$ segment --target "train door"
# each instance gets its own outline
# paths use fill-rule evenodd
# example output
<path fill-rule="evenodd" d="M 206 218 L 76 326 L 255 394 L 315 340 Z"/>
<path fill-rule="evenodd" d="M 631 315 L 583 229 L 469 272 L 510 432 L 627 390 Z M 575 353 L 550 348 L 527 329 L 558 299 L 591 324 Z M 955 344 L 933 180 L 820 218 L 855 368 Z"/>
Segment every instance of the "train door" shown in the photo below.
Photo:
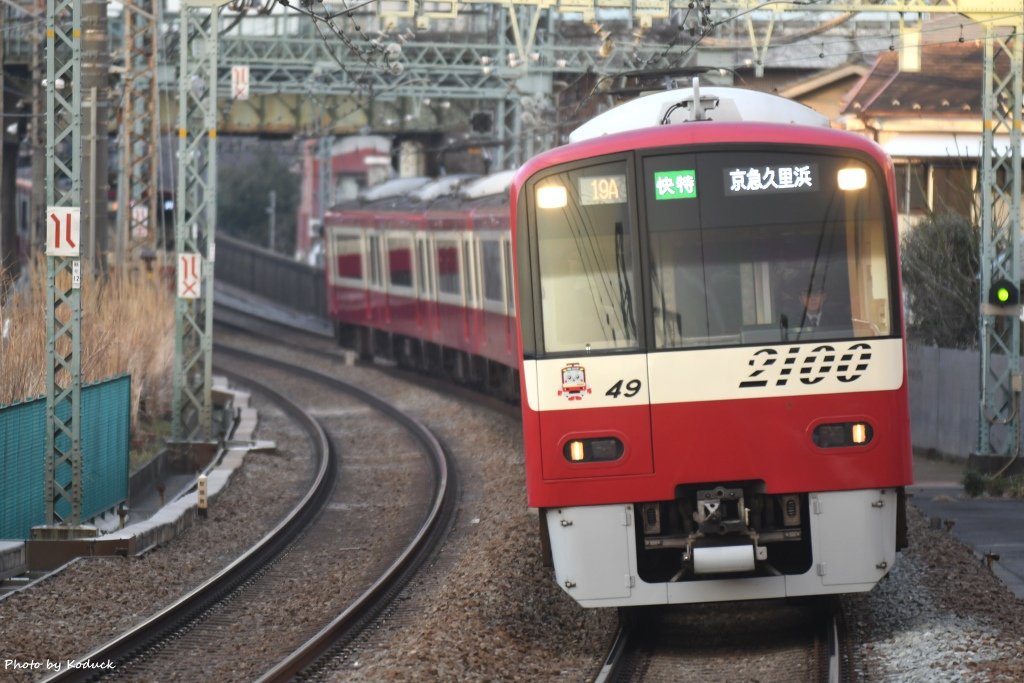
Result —
<path fill-rule="evenodd" d="M 386 308 L 383 259 L 382 254 L 382 234 L 371 229 L 366 232 L 366 256 L 370 321 L 380 323 L 384 321 Z"/>
<path fill-rule="evenodd" d="M 434 282 L 432 266 L 430 237 L 429 233 L 420 232 L 415 235 L 415 246 L 416 258 L 415 262 L 416 282 L 416 325 L 421 337 L 433 340 L 433 324 L 436 316 Z"/>
<path fill-rule="evenodd" d="M 478 233 L 477 246 L 477 259 L 479 267 L 478 286 L 481 301 L 480 326 L 481 352 L 490 357 L 503 351 L 503 345 L 506 334 L 507 305 L 505 296 L 502 254 L 503 244 L 501 235 L 492 231 Z"/>
<path fill-rule="evenodd" d="M 643 336 L 638 223 L 635 208 L 631 165 L 625 155 L 601 163 L 571 167 L 535 178 L 528 187 L 534 219 L 531 234 L 530 290 L 523 288 L 523 269 L 520 276 L 524 355 L 535 354 L 537 361 L 524 361 L 523 370 L 530 408 L 538 412 L 544 479 L 556 479 L 644 474 L 653 472 L 647 361 Z"/>
<path fill-rule="evenodd" d="M 464 315 L 466 304 L 465 283 L 461 236 L 457 233 L 445 232 L 434 235 L 435 266 L 437 289 L 438 333 L 439 343 L 452 348 L 460 348 L 466 333 Z"/>
<path fill-rule="evenodd" d="M 404 335 L 411 335 L 418 331 L 415 319 L 416 298 L 413 277 L 414 240 L 412 232 L 402 231 L 388 232 L 386 245 L 387 251 L 387 281 L 388 303 L 392 325 L 391 331 Z"/>

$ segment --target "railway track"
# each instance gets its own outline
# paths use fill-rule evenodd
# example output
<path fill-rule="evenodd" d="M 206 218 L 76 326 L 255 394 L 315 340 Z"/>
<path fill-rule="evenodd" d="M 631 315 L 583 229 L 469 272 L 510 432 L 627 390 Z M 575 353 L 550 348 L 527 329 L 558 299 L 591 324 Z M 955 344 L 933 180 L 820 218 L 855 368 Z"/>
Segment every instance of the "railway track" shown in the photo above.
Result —
<path fill-rule="evenodd" d="M 311 444 L 317 466 L 308 491 L 282 522 L 235 562 L 184 597 L 136 627 L 78 659 L 82 662 L 113 664 L 107 669 L 69 668 L 46 680 L 63 681 L 91 680 L 99 677 L 116 679 L 193 680 L 228 670 L 236 680 L 252 680 L 271 669 L 264 680 L 289 679 L 340 639 L 351 638 L 421 564 L 451 523 L 457 487 L 444 452 L 428 430 L 395 408 L 359 388 L 312 371 L 246 351 L 217 346 L 219 372 L 224 372 L 227 358 L 237 381 L 267 396 L 293 419 Z M 384 437 L 392 449 L 393 462 L 378 468 L 361 461 L 359 452 L 339 462 L 337 443 L 330 433 L 341 433 L 346 414 L 350 421 L 375 424 L 376 433 L 348 440 L 350 449 L 374 449 Z M 410 471 L 410 480 L 395 486 L 393 506 L 408 497 L 398 518 L 388 516 L 386 536 L 373 524 L 376 503 L 365 498 L 394 478 L 396 468 Z M 318 402 L 322 416 L 301 408 L 285 393 L 311 398 L 297 387 L 314 385 L 334 394 L 334 399 Z M 272 366 L 277 374 L 276 389 L 254 380 Z M 338 394 L 350 397 L 338 415 L 327 414 L 326 405 L 339 405 Z M 325 594 L 340 596 L 334 602 L 314 596 Z"/>
<path fill-rule="evenodd" d="M 639 682 L 729 680 L 772 681 L 778 680 L 840 683 L 850 679 L 850 657 L 845 641 L 840 601 L 833 598 L 816 598 L 789 602 L 722 603 L 664 608 L 635 608 L 621 612 L 621 626 L 595 683 L 632 683 Z"/>
<path fill-rule="evenodd" d="M 840 605 L 837 599 L 811 599 L 804 601 L 691 606 L 661 610 L 632 610 L 627 612 L 626 626 L 620 629 L 597 677 L 597 681 L 764 680 L 798 680 L 838 682 L 849 680 L 850 654 L 840 639 L 842 635 Z M 490 408 L 510 415 L 509 404 L 441 379 L 378 364 L 375 369 L 436 391 L 469 397 L 477 403 L 486 402 Z M 235 312 L 218 321 L 232 327 L 269 339 L 291 334 L 273 323 L 250 323 L 246 314 Z M 317 341 L 298 333 L 291 343 L 307 352 L 317 352 Z M 335 347 L 327 353 L 345 355 Z"/>

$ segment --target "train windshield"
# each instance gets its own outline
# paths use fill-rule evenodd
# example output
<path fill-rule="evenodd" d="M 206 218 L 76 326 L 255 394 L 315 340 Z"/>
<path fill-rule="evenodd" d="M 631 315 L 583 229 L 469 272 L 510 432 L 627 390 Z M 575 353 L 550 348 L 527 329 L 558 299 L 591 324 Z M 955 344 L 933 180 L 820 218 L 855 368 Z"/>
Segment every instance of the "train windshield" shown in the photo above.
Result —
<path fill-rule="evenodd" d="M 636 348 L 638 343 L 634 257 L 637 237 L 631 219 L 631 202 L 625 160 L 554 174 L 539 182 L 536 187 L 538 250 L 541 280 L 542 320 L 545 350 L 550 352 L 613 350 Z"/>
<path fill-rule="evenodd" d="M 851 158 L 805 153 L 758 151 L 731 151 L 651 156 L 643 159 L 645 202 L 648 233 L 654 345 L 659 349 L 889 336 L 894 328 L 890 253 L 886 231 L 884 186 L 871 165 Z"/>
<path fill-rule="evenodd" d="M 688 153 L 650 153 L 558 169 L 531 182 L 535 274 L 520 281 L 538 284 L 537 311 L 528 297 L 524 305 L 524 351 L 557 354 L 728 346 L 893 336 L 899 329 L 884 177 L 873 161 L 808 147 L 806 152 L 763 146 L 749 151 L 737 147 Z"/>

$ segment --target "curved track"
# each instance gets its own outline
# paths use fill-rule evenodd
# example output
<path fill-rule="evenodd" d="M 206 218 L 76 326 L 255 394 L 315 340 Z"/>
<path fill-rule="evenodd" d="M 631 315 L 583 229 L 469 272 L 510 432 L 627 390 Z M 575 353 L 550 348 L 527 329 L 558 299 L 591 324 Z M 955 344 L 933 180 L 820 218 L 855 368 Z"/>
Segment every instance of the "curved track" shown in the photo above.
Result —
<path fill-rule="evenodd" d="M 316 462 L 315 473 L 308 491 L 281 522 L 245 554 L 202 585 L 136 627 L 79 659 L 90 662 L 113 662 L 113 677 L 132 677 L 142 669 L 149 675 L 166 667 L 167 679 L 182 679 L 190 666 L 203 670 L 202 663 L 188 661 L 187 648 L 190 640 L 207 643 L 210 638 L 230 637 L 232 611 L 245 610 L 249 600 L 257 611 L 259 604 L 281 599 L 278 588 L 261 587 L 261 582 L 271 584 L 288 570 L 271 569 L 281 558 L 293 554 L 291 550 L 303 536 L 318 536 L 315 527 L 335 488 L 339 463 L 331 441 L 318 421 L 291 400 L 245 373 L 244 379 L 238 374 L 232 379 L 268 397 L 295 421 L 310 441 Z M 357 631 L 379 604 L 428 557 L 450 523 L 454 510 L 457 486 L 443 450 L 427 429 L 385 402 L 356 387 L 306 369 L 247 352 L 218 345 L 216 352 L 263 368 L 270 367 L 350 395 L 401 426 L 418 443 L 432 473 L 429 512 L 419 524 L 419 530 L 380 576 L 365 581 L 373 584 L 326 627 L 295 651 L 282 652 L 274 661 L 287 654 L 285 662 L 266 675 L 266 680 L 289 679 L 340 638 Z M 60 681 L 90 680 L 112 674 L 108 671 L 69 668 L 47 680 Z M 185 671 L 177 671 L 177 661 Z"/>

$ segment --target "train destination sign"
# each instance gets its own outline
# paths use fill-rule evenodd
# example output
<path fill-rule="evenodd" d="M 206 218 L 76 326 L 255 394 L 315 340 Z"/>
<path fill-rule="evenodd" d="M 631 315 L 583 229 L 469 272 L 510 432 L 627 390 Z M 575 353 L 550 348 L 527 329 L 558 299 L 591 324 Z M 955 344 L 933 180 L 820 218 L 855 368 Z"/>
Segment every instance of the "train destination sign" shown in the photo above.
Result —
<path fill-rule="evenodd" d="M 817 164 L 805 164 L 792 166 L 772 166 L 726 169 L 724 173 L 726 194 L 731 195 L 813 191 L 817 189 Z"/>
<path fill-rule="evenodd" d="M 697 196 L 696 175 L 695 169 L 655 172 L 654 177 L 655 200 L 665 200 L 694 198 Z"/>
<path fill-rule="evenodd" d="M 627 192 L 625 175 L 610 175 L 604 176 L 583 177 L 579 179 L 579 189 L 580 203 L 584 206 L 593 205 L 626 203 L 627 199 Z"/>

